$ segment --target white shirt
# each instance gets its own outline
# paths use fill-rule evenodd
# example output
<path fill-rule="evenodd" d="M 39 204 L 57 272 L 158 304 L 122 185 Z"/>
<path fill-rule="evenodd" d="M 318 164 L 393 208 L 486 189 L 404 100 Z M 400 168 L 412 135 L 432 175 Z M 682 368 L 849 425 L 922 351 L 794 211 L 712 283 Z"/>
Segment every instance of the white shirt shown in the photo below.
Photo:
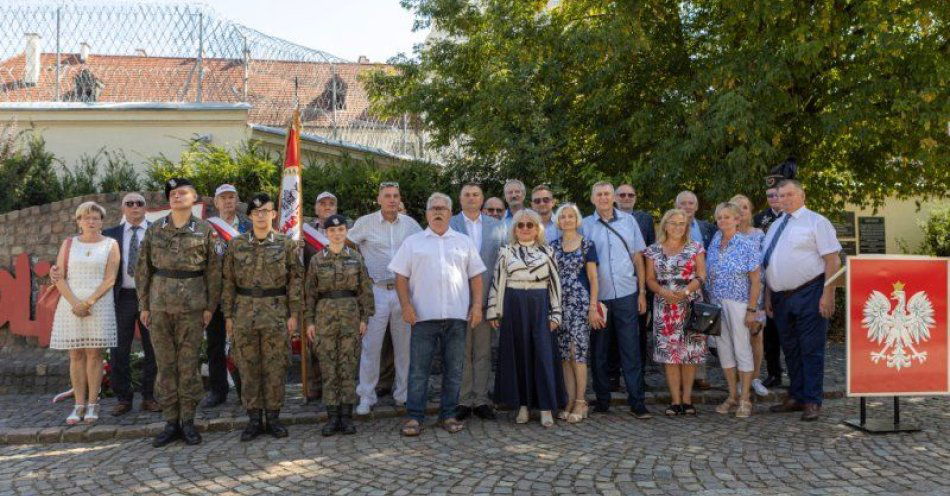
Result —
<path fill-rule="evenodd" d="M 358 246 L 365 262 L 369 276 L 377 283 L 394 281 L 395 275 L 388 267 L 391 260 L 406 238 L 422 230 L 419 224 L 409 216 L 398 214 L 395 222 L 387 222 L 379 211 L 372 213 L 358 218 L 348 233 L 348 239 Z"/>
<path fill-rule="evenodd" d="M 766 272 L 766 281 L 771 291 L 785 291 L 797 288 L 825 272 L 825 263 L 822 256 L 841 251 L 841 246 L 837 239 L 834 227 L 825 217 L 802 206 L 794 212 L 778 218 L 770 227 L 762 244 L 763 256 L 772 242 L 772 238 L 777 234 L 782 223 L 788 216 L 788 224 L 784 229 L 771 255 Z"/>
<path fill-rule="evenodd" d="M 408 237 L 401 246 L 389 265 L 390 270 L 409 279 L 410 296 L 418 321 L 452 319 L 467 320 L 470 300 L 469 279 L 483 273 L 486 268 L 473 242 L 469 237 L 449 228 L 441 237 L 428 228 L 426 230 Z"/>
<path fill-rule="evenodd" d="M 121 248 L 123 253 L 121 270 L 122 278 L 122 288 L 131 289 L 135 289 L 135 282 L 134 278 L 128 274 L 128 256 L 130 247 L 130 243 L 133 233 L 131 224 L 127 221 L 123 223 L 123 245 Z M 135 234 L 139 245 L 143 239 L 149 223 L 145 219 L 139 224 L 139 228 Z"/>
<path fill-rule="evenodd" d="M 480 214 L 476 216 L 475 220 L 471 220 L 463 211 L 462 216 L 464 220 L 468 236 L 472 239 L 473 243 L 477 249 L 480 249 L 482 242 L 482 222 Z"/>

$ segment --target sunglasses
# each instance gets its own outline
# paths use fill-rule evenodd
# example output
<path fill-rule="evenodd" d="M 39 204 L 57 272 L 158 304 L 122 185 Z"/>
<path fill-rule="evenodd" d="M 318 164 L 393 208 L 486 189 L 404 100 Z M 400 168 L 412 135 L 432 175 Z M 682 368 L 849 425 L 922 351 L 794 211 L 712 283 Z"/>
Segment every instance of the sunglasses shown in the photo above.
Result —
<path fill-rule="evenodd" d="M 145 206 L 145 202 L 140 200 L 135 200 L 131 201 L 125 201 L 124 204 L 127 207 L 143 207 Z"/>
<path fill-rule="evenodd" d="M 617 196 L 621 198 L 634 198 L 637 196 L 636 193 L 618 193 Z"/>
<path fill-rule="evenodd" d="M 501 213 L 505 210 L 502 208 L 485 208 L 485 211 L 491 213 Z"/>
<path fill-rule="evenodd" d="M 551 203 L 553 199 L 552 197 L 540 197 L 538 198 L 533 198 L 531 203 L 538 204 L 545 203 L 543 204 Z"/>
<path fill-rule="evenodd" d="M 778 198 L 780 194 L 776 193 L 767 193 L 766 197 L 771 199 L 775 198 Z"/>
<path fill-rule="evenodd" d="M 531 222 L 518 222 L 516 225 L 518 229 L 534 229 L 536 225 L 535 223 Z"/>

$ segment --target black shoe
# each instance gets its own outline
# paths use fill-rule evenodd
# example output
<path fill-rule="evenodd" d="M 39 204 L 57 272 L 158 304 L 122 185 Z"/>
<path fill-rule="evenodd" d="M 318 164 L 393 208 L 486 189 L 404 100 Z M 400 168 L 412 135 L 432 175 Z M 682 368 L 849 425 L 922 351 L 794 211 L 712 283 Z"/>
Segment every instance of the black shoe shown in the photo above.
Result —
<path fill-rule="evenodd" d="M 651 419 L 652 415 L 649 411 L 645 406 L 636 406 L 630 408 L 630 412 L 634 417 L 638 419 L 643 420 Z"/>
<path fill-rule="evenodd" d="M 263 432 L 262 415 L 262 410 L 258 409 L 248 410 L 249 421 L 246 427 L 243 431 L 240 438 L 241 442 L 247 442 L 252 440 L 259 436 Z"/>
<path fill-rule="evenodd" d="M 594 403 L 594 407 L 593 411 L 596 413 L 609 413 L 610 405 L 609 401 L 602 402 L 598 401 Z"/>
<path fill-rule="evenodd" d="M 202 401 L 200 405 L 203 408 L 212 408 L 222 404 L 226 401 L 226 396 L 213 392 L 209 392 L 206 396 Z"/>
<path fill-rule="evenodd" d="M 459 405 L 457 409 L 457 413 L 455 417 L 457 421 L 463 421 L 470 417 L 472 413 L 472 408 L 468 406 Z"/>
<path fill-rule="evenodd" d="M 266 431 L 274 437 L 277 438 L 284 438 L 288 436 L 288 432 L 285 426 L 279 421 L 279 410 L 268 410 L 266 413 Z"/>
<path fill-rule="evenodd" d="M 768 376 L 762 383 L 766 388 L 770 388 L 779 387 L 782 385 L 782 381 L 781 376 Z"/>
<path fill-rule="evenodd" d="M 327 437 L 332 436 L 337 432 L 341 431 L 341 428 L 339 412 L 339 407 L 335 405 L 329 405 L 326 407 L 327 413 L 327 421 L 321 430 L 322 436 Z"/>
<path fill-rule="evenodd" d="M 339 420 L 340 426 L 339 431 L 346 435 L 356 434 L 356 429 L 352 420 L 353 408 L 353 404 L 341 404 Z"/>
<path fill-rule="evenodd" d="M 485 404 L 479 406 L 474 409 L 474 414 L 480 418 L 484 420 L 496 420 L 497 418 L 493 408 L 489 404 Z"/>
<path fill-rule="evenodd" d="M 153 447 L 158 448 L 163 447 L 180 438 L 181 434 L 180 428 L 177 422 L 169 421 L 162 432 L 157 435 L 153 440 Z"/>
<path fill-rule="evenodd" d="M 189 419 L 181 422 L 181 434 L 184 440 L 187 445 L 196 445 L 202 443 L 202 438 L 196 429 L 193 419 Z"/>

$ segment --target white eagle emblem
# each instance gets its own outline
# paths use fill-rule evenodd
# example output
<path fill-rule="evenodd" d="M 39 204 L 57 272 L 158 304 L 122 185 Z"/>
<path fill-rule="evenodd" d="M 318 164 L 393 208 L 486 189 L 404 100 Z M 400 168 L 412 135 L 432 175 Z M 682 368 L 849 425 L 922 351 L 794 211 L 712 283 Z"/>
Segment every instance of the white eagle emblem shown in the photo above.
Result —
<path fill-rule="evenodd" d="M 892 311 L 890 302 L 884 294 L 876 290 L 872 292 L 864 306 L 862 325 L 868 329 L 868 339 L 878 344 L 885 344 L 879 352 L 871 352 L 871 359 L 875 364 L 886 358 L 886 367 L 899 369 L 911 366 L 914 360 L 923 363 L 927 358 L 927 351 L 918 351 L 915 347 L 930 339 L 930 328 L 935 326 L 934 309 L 930 300 L 925 291 L 916 292 L 907 302 L 903 283 L 899 281 L 894 283 L 891 298 L 897 302 Z"/>

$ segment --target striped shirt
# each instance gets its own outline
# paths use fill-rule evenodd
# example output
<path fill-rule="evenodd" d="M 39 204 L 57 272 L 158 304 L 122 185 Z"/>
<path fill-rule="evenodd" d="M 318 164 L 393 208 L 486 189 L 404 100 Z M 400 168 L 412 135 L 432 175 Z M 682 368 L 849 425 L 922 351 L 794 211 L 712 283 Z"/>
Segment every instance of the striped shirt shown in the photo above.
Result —
<path fill-rule="evenodd" d="M 549 320 L 561 324 L 561 286 L 553 251 L 550 246 L 526 245 L 517 242 L 504 246 L 500 249 L 491 288 L 489 292 L 486 318 L 490 320 L 502 318 L 504 311 L 503 304 L 506 287 L 521 284 L 537 284 L 541 287 L 547 287 L 550 303 Z"/>

